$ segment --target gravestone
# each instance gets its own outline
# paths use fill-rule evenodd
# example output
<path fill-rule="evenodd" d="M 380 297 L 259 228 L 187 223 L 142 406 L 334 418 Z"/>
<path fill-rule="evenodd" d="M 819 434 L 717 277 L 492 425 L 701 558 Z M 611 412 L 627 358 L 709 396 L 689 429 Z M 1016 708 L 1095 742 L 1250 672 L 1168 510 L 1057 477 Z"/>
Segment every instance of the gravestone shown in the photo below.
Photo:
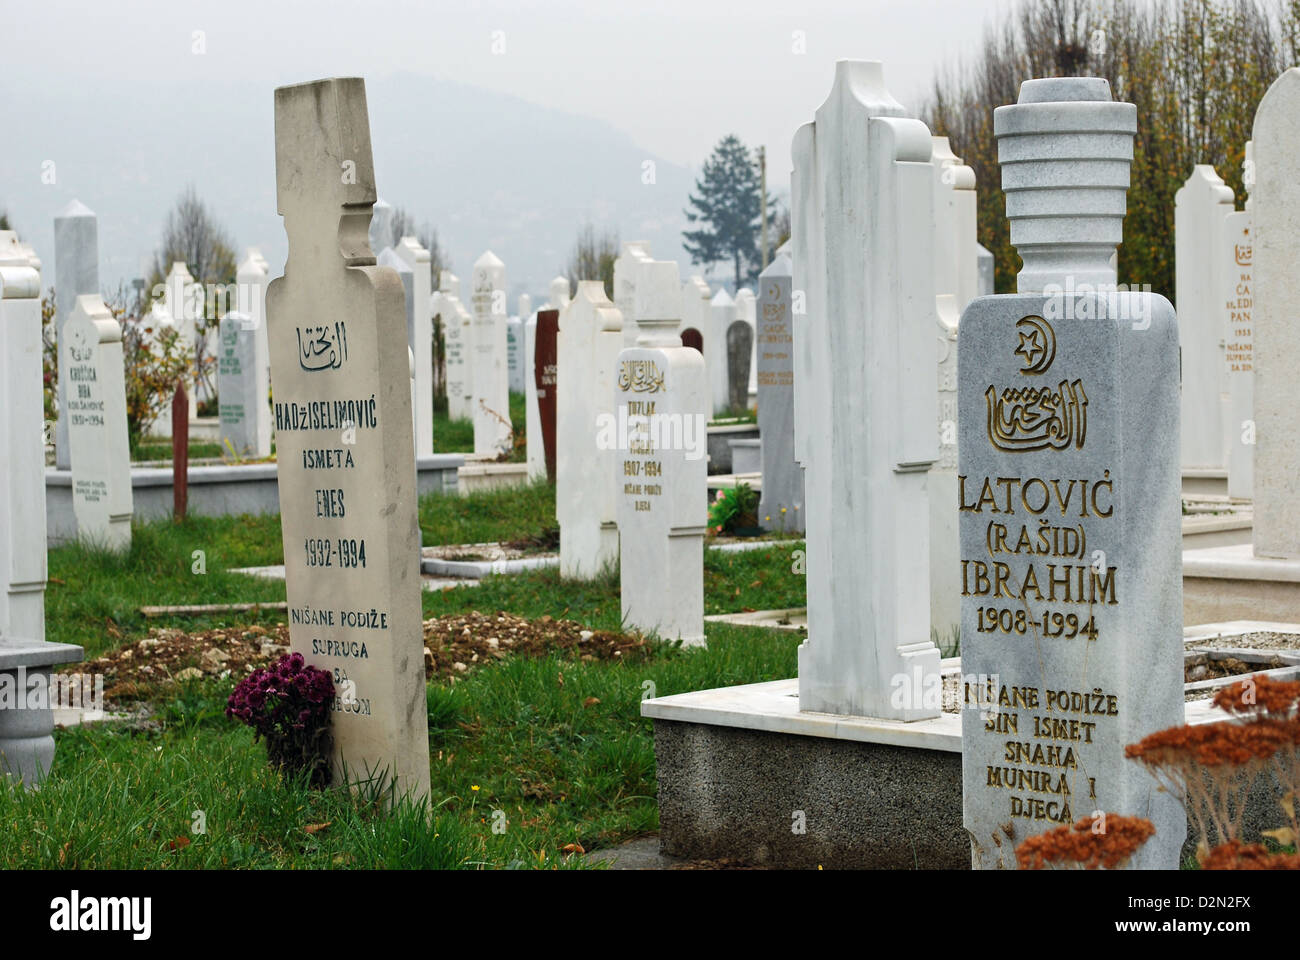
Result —
<path fill-rule="evenodd" d="M 635 305 L 635 291 L 638 280 L 639 264 L 652 261 L 647 243 L 640 241 L 629 241 L 622 244 L 620 255 L 615 259 L 613 274 L 613 296 L 614 304 L 624 318 L 624 341 L 626 346 L 634 345 L 638 335 L 637 328 L 632 316 Z"/>
<path fill-rule="evenodd" d="M 783 532 L 802 532 L 804 528 L 803 472 L 794 456 L 793 397 L 794 393 L 793 340 L 791 321 L 791 288 L 793 267 L 789 255 L 779 254 L 759 276 L 757 374 L 759 431 L 761 439 L 762 483 L 759 516 L 764 526 Z"/>
<path fill-rule="evenodd" d="M 555 478 L 556 462 L 556 395 L 558 310 L 538 311 L 535 335 L 534 351 L 530 371 L 534 379 L 540 428 L 539 444 L 542 450 L 545 474 L 552 484 Z"/>
<path fill-rule="evenodd" d="M 933 136 L 932 140 L 934 183 L 934 237 L 935 296 L 951 295 L 954 299 L 958 313 L 979 294 L 978 273 L 978 244 L 976 238 L 976 184 L 974 171 L 953 153 L 947 136 Z"/>
<path fill-rule="evenodd" d="M 799 649 L 799 710 L 911 721 L 938 716 L 940 703 L 914 694 L 938 682 L 939 654 L 930 633 L 927 471 L 937 458 L 933 318 L 931 139 L 925 124 L 909 118 L 885 88 L 879 62 L 839 60 L 832 90 L 812 121 L 798 128 L 793 145 L 792 213 L 794 289 L 806 295 L 806 313 L 794 313 L 795 456 L 804 468 L 807 539 L 808 638 Z M 841 197 L 861 197 L 861 203 L 840 203 Z"/>
<path fill-rule="evenodd" d="M 223 457 L 242 459 L 261 459 L 271 456 L 271 412 L 268 400 L 267 372 L 262 364 L 258 349 L 259 331 L 252 316 L 238 311 L 231 311 L 220 321 L 217 354 L 219 441 Z"/>
<path fill-rule="evenodd" d="M 56 344 L 61 342 L 63 327 L 75 307 L 78 295 L 99 293 L 97 229 L 97 218 L 91 210 L 74 199 L 54 218 L 55 268 Z M 55 440 L 56 466 L 62 470 L 70 469 L 67 423 L 62 411 L 66 410 L 67 385 L 63 377 L 59 377 L 57 392 L 58 417 Z"/>
<path fill-rule="evenodd" d="M 618 449 L 615 475 L 620 483 L 617 512 L 620 546 L 621 609 L 626 627 L 690 645 L 703 644 L 703 540 L 707 518 L 707 421 L 708 399 L 703 355 L 682 345 L 679 334 L 681 298 L 677 264 L 673 261 L 643 263 L 639 272 L 633 310 L 640 328 L 636 346 L 624 348 L 618 356 L 617 381 L 611 386 L 618 411 L 617 424 L 604 423 L 598 442 Z"/>
<path fill-rule="evenodd" d="M 535 376 L 526 376 L 525 381 L 525 413 L 527 437 L 529 441 L 544 435 Z M 531 480 L 547 475 L 545 442 L 528 442 L 527 447 L 528 476 Z M 566 277 L 558 276 L 550 281 L 548 308 L 563 312 L 570 302 L 569 283 Z M 525 357 L 535 357 L 538 319 L 535 312 L 525 326 L 524 339 Z"/>
<path fill-rule="evenodd" d="M 563 276 L 557 276 L 550 281 L 549 288 L 549 308 L 562 311 L 570 303 L 570 285 L 568 279 Z"/>
<path fill-rule="evenodd" d="M 957 377 L 959 312 L 955 295 L 936 295 L 935 330 L 937 350 L 937 432 L 939 456 L 931 466 L 928 479 L 930 510 L 930 614 L 932 633 L 942 645 L 954 645 L 960 628 L 960 548 L 957 513 L 951 508 L 958 495 L 957 457 L 958 419 Z"/>
<path fill-rule="evenodd" d="M 44 641 L 44 594 L 47 576 L 42 354 L 41 275 L 32 254 L 13 231 L 0 231 L 0 639 Z"/>
<path fill-rule="evenodd" d="M 995 265 L 992 253 L 978 243 L 976 247 L 977 272 L 978 271 L 977 296 L 987 296 L 995 293 Z"/>
<path fill-rule="evenodd" d="M 744 410 L 748 404 L 751 355 L 754 349 L 754 329 L 748 322 L 741 318 L 732 323 L 727 332 L 726 344 L 728 363 L 728 405 L 734 410 Z"/>
<path fill-rule="evenodd" d="M 60 378 L 68 381 L 68 397 L 65 408 L 69 427 L 73 501 L 79 540 L 120 554 L 130 550 L 133 501 L 121 326 L 97 293 L 79 296 L 61 334 Z"/>
<path fill-rule="evenodd" d="M 752 290 L 746 287 L 738 290 L 735 299 L 736 319 L 745 321 L 750 327 L 752 332 L 756 330 L 756 297 Z M 750 341 L 752 351 L 750 362 L 747 367 L 749 377 L 749 381 L 744 401 L 738 409 L 747 409 L 749 405 L 749 393 L 756 393 L 756 381 L 757 373 L 756 350 L 757 346 L 756 337 L 751 336 Z M 729 378 L 729 404 L 731 400 L 731 382 Z"/>
<path fill-rule="evenodd" d="M 556 386 L 556 517 L 560 527 L 560 570 L 562 578 L 590 578 L 618 560 L 619 541 L 616 515 L 616 473 L 622 461 L 612 446 L 597 443 L 600 423 L 617 420 L 614 392 L 618 355 L 623 346 L 622 315 L 606 295 L 603 284 L 597 281 L 580 281 L 576 296 L 560 317 L 557 338 L 558 382 Z"/>
<path fill-rule="evenodd" d="M 1295 266 L 1300 262 L 1300 180 L 1295 173 L 1295 158 L 1300 150 L 1300 67 L 1286 70 L 1270 87 L 1257 108 L 1253 130 L 1254 187 L 1251 198 L 1254 296 L 1253 300 L 1254 420 L 1256 433 L 1253 503 L 1255 557 L 1300 559 L 1300 442 L 1293 423 L 1300 404 L 1300 326 L 1295 322 L 1296 305 L 1300 300 L 1300 277 Z"/>
<path fill-rule="evenodd" d="M 1251 231 L 1252 209 L 1230 213 L 1223 219 L 1222 244 L 1219 253 L 1219 263 L 1211 265 L 1211 275 L 1219 280 L 1222 306 L 1217 317 L 1224 339 L 1223 361 L 1226 372 L 1227 411 L 1225 426 L 1227 444 L 1228 496 L 1235 499 L 1251 499 L 1253 495 L 1253 474 L 1255 443 L 1254 404 L 1254 360 L 1252 314 L 1252 252 Z"/>
<path fill-rule="evenodd" d="M 700 330 L 695 328 L 687 328 L 682 331 L 682 337 L 683 345 L 696 350 L 703 355 L 704 345 L 703 336 Z"/>
<path fill-rule="evenodd" d="M 514 315 L 506 320 L 508 374 L 509 390 L 513 393 L 524 393 L 523 382 L 525 371 L 525 365 L 523 361 L 523 319 Z"/>
<path fill-rule="evenodd" d="M 474 452 L 479 455 L 497 456 L 510 450 L 513 436 L 509 410 L 506 330 L 505 266 L 491 251 L 486 251 L 474 265 L 472 281 L 473 291 L 472 298 L 474 322 Z"/>
<path fill-rule="evenodd" d="M 962 581 L 961 684 L 964 818 L 975 868 L 1016 868 L 1014 848 L 1030 836 L 1098 812 L 1148 818 L 1157 832 L 1133 857 L 1134 867 L 1175 869 L 1186 834 L 1184 814 L 1177 800 L 1123 753 L 1126 745 L 1184 721 L 1183 679 L 1178 324 L 1171 305 L 1157 294 L 1116 291 L 1112 254 L 1121 239 L 1137 115 L 1133 104 L 1112 101 L 1106 79 L 1058 78 L 1024 81 L 1017 105 L 997 107 L 993 116 L 1012 242 L 1023 261 L 1016 294 L 977 300 L 961 318 L 959 337 L 959 499 Z"/>
<path fill-rule="evenodd" d="M 270 388 L 269 367 L 269 349 L 265 318 L 266 287 L 269 280 L 269 265 L 257 247 L 248 247 L 244 261 L 238 266 L 236 276 L 238 295 L 236 311 L 247 316 L 255 333 L 253 348 L 253 362 L 260 368 L 263 386 L 262 406 L 266 408 L 266 421 L 269 429 L 269 392 Z"/>
<path fill-rule="evenodd" d="M 442 317 L 445 347 L 448 405 L 449 420 L 471 419 L 473 390 L 472 339 L 472 317 L 459 298 L 459 279 L 450 271 L 443 270 L 440 277 L 440 289 L 435 310 Z"/>
<path fill-rule="evenodd" d="M 730 386 L 726 347 L 727 332 L 736 318 L 736 305 L 730 294 L 723 288 L 716 293 L 710 303 L 710 319 L 707 333 L 703 337 L 704 342 L 703 349 L 712 403 L 711 416 L 719 415 L 728 409 Z"/>
<path fill-rule="evenodd" d="M 1223 272 L 1220 267 L 1226 241 L 1225 218 L 1234 211 L 1234 194 L 1211 165 L 1197 164 L 1175 196 L 1176 301 L 1178 308 L 1182 379 L 1181 404 L 1181 461 L 1183 468 L 1221 470 L 1226 466 L 1225 438 L 1231 436 L 1223 398 L 1227 389 L 1223 343 L 1225 332 L 1222 298 Z"/>
<path fill-rule="evenodd" d="M 275 397 L 279 488 L 291 648 L 334 677 L 333 729 L 335 781 L 383 777 L 391 796 L 428 796 L 429 763 L 421 607 L 420 546 L 404 289 L 396 272 L 377 266 L 367 238 L 375 187 L 364 83 L 360 78 L 339 78 L 278 88 L 275 93 L 277 197 L 290 247 L 284 275 L 269 286 L 267 308 Z M 341 158 L 346 158 L 349 176 L 340 176 Z"/>
<path fill-rule="evenodd" d="M 404 235 L 393 249 L 406 268 L 402 273 L 404 286 L 409 284 L 407 323 L 408 345 L 412 351 L 414 363 L 415 399 L 414 421 L 416 458 L 431 457 L 434 452 L 434 409 L 433 400 L 434 380 L 432 346 L 432 319 L 430 310 L 431 288 L 430 252 L 424 248 L 416 237 Z"/>

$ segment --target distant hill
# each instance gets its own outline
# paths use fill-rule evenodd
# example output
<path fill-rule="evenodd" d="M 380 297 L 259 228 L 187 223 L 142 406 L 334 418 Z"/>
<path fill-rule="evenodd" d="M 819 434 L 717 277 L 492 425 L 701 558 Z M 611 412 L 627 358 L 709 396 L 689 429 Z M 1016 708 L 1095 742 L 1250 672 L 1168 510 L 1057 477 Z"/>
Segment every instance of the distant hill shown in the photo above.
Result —
<path fill-rule="evenodd" d="M 606 122 L 529 104 L 518 98 L 433 77 L 399 74 L 366 81 L 379 196 L 434 226 L 457 274 L 467 281 L 472 263 L 488 248 L 505 262 L 513 310 L 515 294 L 529 292 L 537 304 L 545 299 L 549 279 L 560 271 L 579 227 L 586 222 L 618 230 L 623 240 L 646 240 L 655 258 L 680 260 L 686 277 L 689 261 L 679 244 L 693 172 L 655 157 Z M 98 88 L 63 89 L 57 81 L 5 96 L 7 138 L 0 154 L 0 207 L 43 259 L 45 287 L 54 282 L 53 216 L 75 196 L 99 215 L 101 282 L 107 288 L 142 274 L 142 265 L 157 246 L 164 216 L 189 181 L 233 236 L 241 258 L 244 246 L 259 245 L 278 276 L 287 250 L 275 199 L 272 89 L 231 80 L 220 90 L 162 78 L 154 90 Z M 42 184 L 43 163 L 54 160 L 55 183 Z M 655 184 L 642 183 L 644 161 L 654 162 Z"/>

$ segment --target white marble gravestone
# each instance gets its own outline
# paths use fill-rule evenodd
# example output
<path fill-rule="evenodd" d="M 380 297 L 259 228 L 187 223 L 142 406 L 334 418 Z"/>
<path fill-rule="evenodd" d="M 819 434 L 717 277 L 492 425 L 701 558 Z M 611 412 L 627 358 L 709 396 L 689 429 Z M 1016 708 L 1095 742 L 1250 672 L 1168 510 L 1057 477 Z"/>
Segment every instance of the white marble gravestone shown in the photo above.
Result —
<path fill-rule="evenodd" d="M 1228 494 L 1232 499 L 1252 499 L 1255 443 L 1254 400 L 1254 352 L 1252 319 L 1253 299 L 1251 223 L 1254 208 L 1248 203 L 1248 209 L 1231 213 L 1223 219 L 1222 240 L 1217 264 L 1212 264 L 1213 276 L 1218 279 L 1220 294 L 1217 316 L 1224 343 L 1223 360 L 1227 389 L 1225 428 L 1227 448 Z"/>
<path fill-rule="evenodd" d="M 56 344 L 62 335 L 63 327 L 75 307 L 77 296 L 99 293 L 97 226 L 97 218 L 91 210 L 77 200 L 73 200 L 54 219 L 55 267 Z M 66 383 L 61 376 L 58 381 L 57 408 L 59 415 L 55 435 L 56 467 L 65 470 L 71 468 L 66 418 L 61 414 L 66 408 Z"/>
<path fill-rule="evenodd" d="M 713 297 L 710 303 L 710 314 L 708 330 L 704 332 L 704 353 L 712 407 L 710 416 L 715 416 L 727 410 L 729 402 L 729 373 L 726 349 L 726 333 L 736 316 L 736 303 L 725 288 L 721 288 Z"/>
<path fill-rule="evenodd" d="M 229 311 L 219 324 L 216 362 L 218 391 L 219 439 L 223 457 L 239 459 L 260 459 L 269 457 L 271 450 L 271 411 L 268 399 L 267 369 L 263 366 L 258 349 L 259 331 L 253 316 L 237 311 Z"/>
<path fill-rule="evenodd" d="M 635 319 L 632 315 L 635 305 L 635 291 L 639 274 L 639 265 L 648 262 L 652 262 L 648 245 L 642 241 L 629 241 L 622 244 L 620 255 L 615 259 L 613 277 L 613 302 L 624 318 L 623 332 L 625 345 L 629 346 L 634 345 L 638 335 Z"/>
<path fill-rule="evenodd" d="M 474 318 L 474 391 L 473 413 L 475 454 L 497 456 L 509 450 L 512 440 L 508 393 L 505 273 L 504 263 L 490 251 L 486 251 L 474 265 L 472 276 L 472 310 Z"/>
<path fill-rule="evenodd" d="M 976 226 L 977 197 L 974 171 L 952 152 L 948 137 L 934 136 L 932 140 L 935 197 L 933 214 L 935 234 L 933 251 L 935 296 L 952 295 L 958 313 L 979 294 L 978 265 L 978 248 Z"/>
<path fill-rule="evenodd" d="M 0 638 L 44 641 L 44 592 L 47 578 L 41 310 L 41 276 L 30 249 L 20 243 L 14 231 L 0 231 Z"/>
<path fill-rule="evenodd" d="M 244 261 L 238 265 L 236 276 L 238 294 L 236 310 L 246 316 L 255 334 L 253 345 L 253 362 L 260 365 L 269 392 L 269 349 L 265 318 L 265 304 L 266 290 L 269 279 L 269 265 L 258 247 L 248 247 Z M 264 392 L 263 405 L 267 407 L 269 424 L 269 396 Z"/>
<path fill-rule="evenodd" d="M 508 382 L 510 393 L 523 393 L 523 378 L 524 374 L 523 355 L 523 320 L 517 316 L 511 316 L 506 321 Z"/>
<path fill-rule="evenodd" d="M 1300 438 L 1294 426 L 1300 405 L 1300 328 L 1296 316 L 1300 293 L 1300 178 L 1296 173 L 1295 159 L 1300 152 L 1300 67 L 1286 70 L 1269 88 L 1257 109 L 1253 130 L 1254 187 L 1251 192 L 1253 251 L 1254 418 L 1256 431 L 1254 471 L 1254 556 L 1300 560 Z"/>
<path fill-rule="evenodd" d="M 471 419 L 473 389 L 472 338 L 473 332 L 472 317 L 459 298 L 459 280 L 451 271 L 443 270 L 440 277 L 440 290 L 436 297 L 435 314 L 441 315 L 444 333 L 449 420 Z"/>
<path fill-rule="evenodd" d="M 761 440 L 762 480 L 759 519 L 764 527 L 781 532 L 802 532 L 804 528 L 803 472 L 794 455 L 794 428 L 793 409 L 794 379 L 791 304 L 792 262 L 787 254 L 779 254 L 759 276 L 757 351 L 758 426 Z"/>
<path fill-rule="evenodd" d="M 618 483 L 617 504 L 623 622 L 628 627 L 692 645 L 703 644 L 703 541 L 707 519 L 707 443 L 708 397 L 703 356 L 680 343 L 681 298 L 678 269 L 675 261 L 643 263 L 638 273 L 634 310 L 640 330 L 635 347 L 626 347 L 618 354 L 616 380 L 611 386 L 616 408 L 616 423 L 605 423 L 597 442 L 616 449 L 613 474 Z"/>
<path fill-rule="evenodd" d="M 408 345 L 412 349 L 415 366 L 415 447 L 417 459 L 432 456 L 434 452 L 433 360 L 432 351 L 432 317 L 429 309 L 431 294 L 430 254 L 414 236 L 403 236 L 393 250 L 405 263 L 413 295 L 408 300 Z M 408 279 L 405 273 L 402 282 L 407 283 Z"/>
<path fill-rule="evenodd" d="M 1176 300 L 1178 307 L 1182 376 L 1181 407 L 1181 456 L 1183 469 L 1223 470 L 1226 466 L 1225 438 L 1231 433 L 1227 422 L 1223 308 L 1221 304 L 1224 271 L 1220 269 L 1225 245 L 1225 218 L 1234 211 L 1234 194 L 1210 165 L 1197 164 L 1175 196 Z"/>
<path fill-rule="evenodd" d="M 978 276 L 977 283 L 977 296 L 983 296 L 992 295 L 995 291 L 995 265 L 992 253 L 978 243 L 976 249 L 977 272 Z"/>
<path fill-rule="evenodd" d="M 621 481 L 616 475 L 622 457 L 611 446 L 599 444 L 601 423 L 616 420 L 614 393 L 618 355 L 623 346 L 622 315 L 607 297 L 602 283 L 595 281 L 580 282 L 575 299 L 561 312 L 557 337 L 556 484 L 556 515 L 560 528 L 560 568 L 562 578 L 590 578 L 618 560 L 619 548 L 616 504 Z"/>
<path fill-rule="evenodd" d="M 67 378 L 68 394 L 65 407 L 69 426 L 73 503 L 80 541 L 121 554 L 130 550 L 133 501 L 121 326 L 97 293 L 77 296 L 73 312 L 64 325 L 61 343 L 61 379 Z"/>
<path fill-rule="evenodd" d="M 364 81 L 344 77 L 284 87 L 275 90 L 277 196 L 290 247 L 284 275 L 269 286 L 267 308 L 274 383 L 279 485 L 291 648 L 334 676 L 334 770 L 336 782 L 384 776 L 392 796 L 428 796 L 429 756 L 421 610 L 420 546 L 404 289 L 396 272 L 377 266 L 367 238 L 375 189 Z M 340 158 L 347 158 L 351 176 L 340 177 Z"/>
<path fill-rule="evenodd" d="M 1106 79 L 1058 78 L 1024 81 L 1017 105 L 997 107 L 994 118 L 1011 239 L 1023 261 L 1016 294 L 979 299 L 965 310 L 959 328 L 959 498 L 962 576 L 961 693 L 964 818 L 975 868 L 1016 868 L 1015 847 L 1030 836 L 1099 812 L 1148 818 L 1157 832 L 1133 857 L 1136 867 L 1175 869 L 1186 834 L 1183 808 L 1140 765 L 1125 758 L 1124 748 L 1151 733 L 1184 723 L 1183 676 L 1178 321 L 1168 301 L 1154 293 L 1116 292 L 1112 254 L 1121 239 L 1137 115 L 1133 104 L 1112 101 Z"/>
<path fill-rule="evenodd" d="M 372 215 L 368 232 L 370 247 L 377 254 L 391 246 L 393 242 L 392 229 L 392 223 L 394 208 L 386 201 L 380 198 L 373 204 Z"/>
<path fill-rule="evenodd" d="M 939 715 L 939 699 L 917 695 L 938 683 L 939 653 L 931 639 L 929 601 L 929 510 L 926 473 L 937 458 L 933 270 L 931 259 L 933 197 L 930 132 L 922 122 L 909 118 L 885 88 L 879 62 L 838 61 L 833 89 L 812 122 L 799 127 L 793 143 L 792 213 L 795 290 L 806 294 L 806 314 L 794 313 L 795 455 L 804 468 L 807 538 L 808 639 L 799 648 L 799 710 L 914 721 Z"/>

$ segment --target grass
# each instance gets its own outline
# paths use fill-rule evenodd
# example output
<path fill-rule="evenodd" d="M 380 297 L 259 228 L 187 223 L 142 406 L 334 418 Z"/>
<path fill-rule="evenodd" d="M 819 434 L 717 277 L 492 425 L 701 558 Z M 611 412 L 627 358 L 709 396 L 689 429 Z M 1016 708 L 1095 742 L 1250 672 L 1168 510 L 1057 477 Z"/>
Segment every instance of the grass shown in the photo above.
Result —
<path fill-rule="evenodd" d="M 639 715 L 643 697 L 794 676 L 799 637 L 787 632 L 708 624 L 708 648 L 688 650 L 657 642 L 629 661 L 578 661 L 564 654 L 509 658 L 427 686 L 433 809 L 385 809 L 364 794 L 312 790 L 267 768 L 264 746 L 222 712 L 234 680 L 193 683 L 155 704 L 153 725 L 104 723 L 58 731 L 55 767 L 39 792 L 0 791 L 0 867 L 85 868 L 390 868 L 578 867 L 585 861 L 561 852 L 570 843 L 592 852 L 658 828 L 652 724 Z M 278 516 L 188 519 L 136 524 L 131 552 L 121 558 L 73 544 L 50 551 L 51 583 L 46 594 L 48 638 L 82 644 L 90 657 L 144 633 L 151 624 L 195 629 L 283 621 L 282 613 L 146 621 L 137 610 L 143 604 L 217 603 L 284 599 L 284 584 L 224 572 L 227 567 L 279 563 L 281 550 Z M 619 629 L 622 611 L 616 570 L 586 582 L 564 582 L 554 568 L 485 579 L 480 586 L 424 594 L 426 617 L 472 610 L 574 619 L 594 629 Z M 539 484 L 459 498 L 430 497 L 419 504 L 426 544 L 515 538 L 554 523 L 554 488 Z M 760 551 L 705 553 L 706 613 L 804 605 L 804 578 L 792 572 L 793 541 Z M 195 550 L 201 550 L 205 573 L 195 573 Z M 198 810 L 206 832 L 194 832 Z"/>
<path fill-rule="evenodd" d="M 439 453 L 472 453 L 474 449 L 474 435 L 473 422 L 471 418 L 449 419 L 447 406 L 444 402 L 435 404 L 434 423 L 434 450 Z M 508 462 L 524 462 L 526 458 L 526 398 L 524 394 L 511 392 L 509 396 L 509 415 L 516 442 Z"/>
<path fill-rule="evenodd" d="M 171 440 L 161 442 L 152 442 L 142 443 L 131 451 L 131 459 L 136 462 L 171 461 L 173 452 Z M 208 458 L 219 458 L 222 454 L 221 444 L 214 442 L 190 441 L 189 446 L 189 457 L 193 459 Z"/>

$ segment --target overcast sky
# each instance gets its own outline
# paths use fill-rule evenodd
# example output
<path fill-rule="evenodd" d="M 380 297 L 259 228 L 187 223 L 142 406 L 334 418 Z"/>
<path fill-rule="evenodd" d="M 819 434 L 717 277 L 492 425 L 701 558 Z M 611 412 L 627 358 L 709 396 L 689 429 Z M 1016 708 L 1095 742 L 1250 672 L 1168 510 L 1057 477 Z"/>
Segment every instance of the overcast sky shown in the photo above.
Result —
<path fill-rule="evenodd" d="M 174 0 L 39 0 L 5 16 L 5 76 L 1 98 L 20 96 L 25 83 L 108 86 L 139 101 L 142 120 L 166 102 L 169 76 L 198 73 L 212 80 L 214 93 L 226 74 L 276 84 L 340 75 L 376 76 L 403 70 L 428 73 L 515 95 L 539 104 L 608 120 L 650 151 L 676 162 L 698 166 L 719 137 L 730 130 L 752 145 L 766 144 L 774 170 L 789 170 L 789 141 L 796 126 L 809 118 L 830 87 L 834 59 L 884 59 L 887 81 L 896 97 L 913 110 L 927 90 L 935 68 L 976 48 L 985 22 L 1007 0 L 749 0 L 732 4 L 710 0 L 489 0 L 485 2 L 415 2 L 411 0 L 202 0 L 193 3 Z M 195 31 L 203 31 L 204 54 L 193 53 Z"/>

